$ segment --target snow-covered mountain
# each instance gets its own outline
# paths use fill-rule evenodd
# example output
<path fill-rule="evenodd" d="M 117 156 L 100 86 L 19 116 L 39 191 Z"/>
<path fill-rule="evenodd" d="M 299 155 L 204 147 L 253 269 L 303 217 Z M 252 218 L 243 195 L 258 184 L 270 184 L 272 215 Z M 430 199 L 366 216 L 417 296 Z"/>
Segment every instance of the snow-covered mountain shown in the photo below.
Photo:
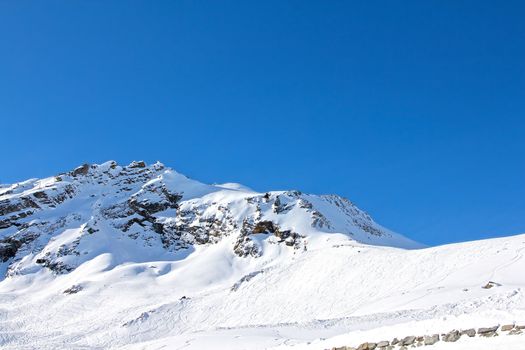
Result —
<path fill-rule="evenodd" d="M 0 259 L 7 276 L 33 274 L 46 268 L 57 274 L 69 273 L 82 264 L 104 253 L 110 254 L 114 266 L 127 262 L 149 261 L 158 259 L 174 261 L 189 255 L 199 246 L 216 244 L 223 241 L 229 243 L 232 252 L 239 257 L 259 257 L 272 250 L 295 252 L 308 249 L 309 241 L 317 238 L 319 233 L 340 233 L 357 241 L 373 244 L 412 247 L 417 245 L 401 236 L 384 229 L 346 199 L 335 195 L 316 196 L 304 194 L 298 191 L 285 191 L 258 193 L 238 184 L 206 185 L 188 178 L 158 163 L 148 166 L 142 162 L 135 162 L 123 167 L 111 161 L 100 165 L 84 165 L 68 173 L 40 180 L 35 179 L 0 187 Z"/>
<path fill-rule="evenodd" d="M 266 348 L 275 346 L 320 349 L 338 345 L 341 335 L 356 330 L 373 332 L 386 325 L 414 323 L 410 327 L 445 327 L 442 317 L 453 317 L 452 322 L 507 321 L 525 320 L 523 289 L 525 283 L 524 236 L 422 249 L 420 245 L 375 223 L 370 216 L 346 199 L 335 195 L 312 195 L 294 191 L 257 192 L 238 184 L 207 185 L 188 178 L 159 163 L 148 166 L 140 161 L 122 167 L 113 161 L 98 165 L 87 165 L 53 177 L 0 186 L 0 347 L 7 348 L 182 348 Z M 483 288 L 491 280 L 493 288 Z"/>

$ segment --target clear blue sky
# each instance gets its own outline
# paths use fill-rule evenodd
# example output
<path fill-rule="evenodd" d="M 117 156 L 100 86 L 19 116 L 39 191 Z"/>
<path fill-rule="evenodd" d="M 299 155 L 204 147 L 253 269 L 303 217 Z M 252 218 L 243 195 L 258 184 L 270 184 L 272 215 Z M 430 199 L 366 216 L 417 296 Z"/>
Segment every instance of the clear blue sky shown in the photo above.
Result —
<path fill-rule="evenodd" d="M 525 1 L 58 1 L 1 1 L 0 9 L 0 182 L 7 183 L 66 171 L 84 162 L 159 160 L 189 176 L 205 182 L 237 181 L 259 190 L 294 188 L 313 193 L 337 193 L 348 197 L 384 225 L 423 243 L 437 244 L 525 232 Z"/>

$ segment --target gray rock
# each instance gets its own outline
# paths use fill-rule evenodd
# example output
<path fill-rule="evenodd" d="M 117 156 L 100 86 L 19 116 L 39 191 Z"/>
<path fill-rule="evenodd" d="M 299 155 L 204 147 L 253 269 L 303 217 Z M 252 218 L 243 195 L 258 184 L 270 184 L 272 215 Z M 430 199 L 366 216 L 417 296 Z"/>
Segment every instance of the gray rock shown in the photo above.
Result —
<path fill-rule="evenodd" d="M 523 331 L 519 329 L 513 329 L 507 334 L 510 335 L 518 335 L 523 334 Z"/>
<path fill-rule="evenodd" d="M 391 345 L 397 345 L 399 343 L 399 339 L 398 338 L 394 338 L 391 342 Z"/>
<path fill-rule="evenodd" d="M 415 342 L 416 338 L 415 336 L 407 336 L 400 341 L 400 345 L 411 345 Z"/>
<path fill-rule="evenodd" d="M 501 326 L 501 331 L 509 331 L 513 329 L 515 325 L 513 324 L 509 324 Z"/>
<path fill-rule="evenodd" d="M 75 294 L 82 290 L 84 288 L 80 285 L 74 285 L 69 288 L 63 291 L 64 294 Z"/>
<path fill-rule="evenodd" d="M 381 348 L 382 347 L 386 347 L 390 344 L 389 341 L 381 341 L 377 343 L 377 347 Z"/>
<path fill-rule="evenodd" d="M 440 338 L 438 333 L 430 336 L 424 336 L 424 341 L 423 339 L 424 345 L 433 345 L 438 342 Z"/>
<path fill-rule="evenodd" d="M 493 335 L 497 330 L 499 327 L 499 325 L 496 326 L 479 328 L 478 330 L 478 334 L 484 336 L 493 336 Z"/>
<path fill-rule="evenodd" d="M 461 335 L 467 335 L 469 337 L 475 337 L 476 333 L 476 330 L 474 329 L 466 329 L 461 331 Z"/>
<path fill-rule="evenodd" d="M 448 342 L 455 342 L 460 339 L 461 335 L 459 331 L 457 330 L 453 330 L 448 333 L 445 334 L 442 338 L 443 341 Z"/>
<path fill-rule="evenodd" d="M 376 343 L 370 343 L 366 342 L 358 346 L 357 350 L 372 350 L 376 349 L 377 345 Z"/>
<path fill-rule="evenodd" d="M 87 175 L 88 172 L 90 168 L 90 165 L 88 164 L 83 164 L 83 165 L 74 169 L 71 173 L 72 176 Z"/>

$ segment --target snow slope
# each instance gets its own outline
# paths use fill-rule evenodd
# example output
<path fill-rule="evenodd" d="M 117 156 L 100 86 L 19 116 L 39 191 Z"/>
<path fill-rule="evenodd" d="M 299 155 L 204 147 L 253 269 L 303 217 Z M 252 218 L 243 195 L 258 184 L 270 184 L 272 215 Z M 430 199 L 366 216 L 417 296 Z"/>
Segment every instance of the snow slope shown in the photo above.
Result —
<path fill-rule="evenodd" d="M 382 227 L 347 200 L 337 196 L 313 196 L 294 191 L 257 192 L 238 184 L 206 185 L 190 179 L 158 163 L 150 166 L 137 161 L 124 167 L 108 162 L 100 165 L 85 166 L 55 177 L 2 186 L 0 190 L 0 253 L 3 279 L 0 283 L 0 347 L 7 349 L 98 349 L 115 348 L 138 349 L 178 348 L 203 349 L 262 349 L 266 348 L 321 349 L 419 332 L 423 334 L 509 322 L 525 322 L 525 259 L 525 235 L 421 249 L 420 245 Z M 510 348 L 520 337 L 498 340 Z M 481 288 L 490 281 L 495 282 L 492 289 Z M 446 349 L 458 345 L 438 345 Z"/>

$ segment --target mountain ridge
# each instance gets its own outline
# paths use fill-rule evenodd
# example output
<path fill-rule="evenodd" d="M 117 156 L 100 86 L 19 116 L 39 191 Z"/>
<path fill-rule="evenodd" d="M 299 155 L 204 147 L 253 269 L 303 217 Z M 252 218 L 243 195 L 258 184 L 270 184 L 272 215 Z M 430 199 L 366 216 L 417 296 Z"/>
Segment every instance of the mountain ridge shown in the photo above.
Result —
<path fill-rule="evenodd" d="M 39 265 L 60 274 L 70 272 L 93 255 L 89 249 L 77 249 L 88 237 L 99 235 L 101 230 L 110 232 L 107 239 L 117 236 L 143 240 L 145 248 L 159 243 L 168 253 L 191 248 L 196 244 L 213 244 L 226 237 L 235 236 L 233 250 L 239 257 L 260 256 L 265 245 L 262 240 L 275 244 L 283 244 L 297 250 L 307 249 L 308 237 L 317 233 L 341 233 L 358 242 L 408 247 L 415 247 L 419 245 L 376 224 L 371 217 L 345 198 L 335 195 L 310 195 L 297 191 L 274 191 L 259 193 L 239 184 L 207 185 L 191 179 L 158 162 L 148 166 L 140 160 L 123 167 L 112 160 L 101 164 L 83 165 L 71 171 L 42 179 L 33 179 L 2 187 L 0 191 L 0 259 L 4 264 L 9 263 L 6 275 L 32 273 Z M 78 230 L 64 236 L 63 230 Z"/>

